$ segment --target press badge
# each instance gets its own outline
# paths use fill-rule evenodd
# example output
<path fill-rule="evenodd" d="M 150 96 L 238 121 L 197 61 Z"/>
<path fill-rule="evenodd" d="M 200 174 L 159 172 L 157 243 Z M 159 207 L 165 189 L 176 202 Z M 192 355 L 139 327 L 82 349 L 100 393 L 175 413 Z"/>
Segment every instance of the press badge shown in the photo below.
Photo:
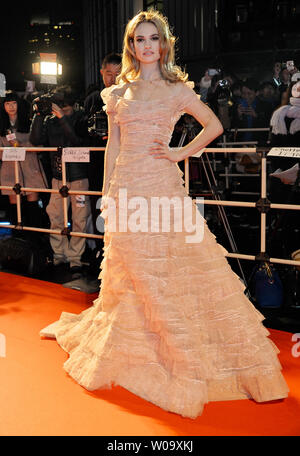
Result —
<path fill-rule="evenodd" d="M 7 133 L 6 138 L 8 142 L 16 140 L 16 134 L 14 133 L 10 133 L 12 134 L 8 134 Z"/>
<path fill-rule="evenodd" d="M 76 207 L 84 207 L 85 205 L 85 195 L 76 195 Z"/>

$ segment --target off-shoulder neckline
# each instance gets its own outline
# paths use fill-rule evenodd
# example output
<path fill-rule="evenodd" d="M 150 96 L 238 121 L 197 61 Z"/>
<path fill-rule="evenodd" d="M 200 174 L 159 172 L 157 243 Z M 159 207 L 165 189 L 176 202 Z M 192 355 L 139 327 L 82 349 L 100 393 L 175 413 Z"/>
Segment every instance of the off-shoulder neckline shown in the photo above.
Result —
<path fill-rule="evenodd" d="M 148 103 L 161 103 L 170 99 L 174 97 L 178 97 L 178 94 L 171 94 L 167 97 L 162 98 L 160 99 L 148 100 L 144 100 L 130 99 L 124 98 L 124 95 L 126 91 L 127 87 L 124 86 L 128 86 L 133 82 L 136 82 L 134 81 L 128 83 L 124 83 L 124 85 L 120 87 L 118 87 L 118 85 L 110 87 L 107 89 L 103 89 L 109 91 L 109 95 L 125 101 L 127 102 Z M 182 83 L 188 86 L 192 89 L 194 86 L 194 82 L 192 81 L 186 81 L 188 82 Z M 120 95 L 116 93 L 113 93 L 121 89 L 126 88 L 125 89 L 123 93 L 123 94 Z M 162 82 L 162 81 L 166 82 L 166 80 L 158 80 L 154 82 Z"/>
<path fill-rule="evenodd" d="M 153 103 L 162 102 L 168 100 L 170 98 L 178 96 L 176 95 L 172 95 L 171 93 L 171 95 L 165 98 L 160 99 L 148 100 L 129 99 L 127 99 L 122 96 L 114 95 L 118 98 L 127 102 L 131 102 L 146 103 Z"/>

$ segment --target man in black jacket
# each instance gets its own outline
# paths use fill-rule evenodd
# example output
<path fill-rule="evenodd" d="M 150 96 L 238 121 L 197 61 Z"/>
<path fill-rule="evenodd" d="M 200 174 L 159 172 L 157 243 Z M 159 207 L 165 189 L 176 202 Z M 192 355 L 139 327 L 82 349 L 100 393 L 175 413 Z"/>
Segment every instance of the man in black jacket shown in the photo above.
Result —
<path fill-rule="evenodd" d="M 110 87 L 116 83 L 116 79 L 121 70 L 121 65 L 122 57 L 120 54 L 112 53 L 104 57 L 100 71 L 103 84 L 99 85 L 91 85 L 88 90 L 89 91 L 84 101 L 84 110 L 89 120 L 90 126 L 89 130 L 91 135 L 92 145 L 95 147 L 106 147 L 108 136 L 108 125 L 107 114 L 103 109 L 104 103 L 100 95 L 103 88 L 107 88 Z M 91 151 L 91 160 L 95 166 L 90 166 L 90 190 L 102 190 L 103 170 L 103 153 L 99 151 Z"/>
<path fill-rule="evenodd" d="M 106 147 L 108 135 L 108 126 L 107 115 L 103 108 L 103 101 L 100 95 L 101 88 L 96 86 L 94 91 L 91 91 L 84 101 L 84 106 L 85 112 L 91 122 L 92 118 L 94 124 L 90 129 L 90 145 L 97 147 Z M 102 63 L 100 71 L 104 88 L 108 88 L 116 83 L 116 78 L 121 70 L 121 65 L 122 57 L 120 54 L 113 53 L 106 55 Z M 90 151 L 91 166 L 89 168 L 89 189 L 95 191 L 102 191 L 104 164 L 104 153 L 101 151 Z M 91 197 L 91 207 L 94 229 L 95 233 L 100 234 L 97 227 L 97 220 L 100 215 L 98 198 Z M 102 250 L 103 241 L 95 241 Z"/>
<path fill-rule="evenodd" d="M 83 112 L 74 110 L 75 98 L 70 88 L 63 87 L 56 90 L 53 96 L 57 103 L 52 101 L 52 115 L 43 115 L 41 99 L 36 100 L 35 107 L 36 112 L 34 116 L 31 128 L 30 140 L 33 145 L 47 147 L 77 147 L 84 146 L 88 134 L 86 117 Z M 70 241 L 67 235 L 50 235 L 50 241 L 53 252 L 54 266 L 69 263 L 72 277 L 77 279 L 82 273 L 82 266 L 81 257 L 85 249 L 85 237 L 71 236 Z M 86 232 L 87 219 L 90 213 L 90 203 L 88 197 L 83 195 L 69 195 L 67 204 L 71 203 L 72 215 L 72 232 Z M 66 177 L 68 190 L 79 190 L 84 191 L 89 189 L 88 176 L 88 163 L 66 163 Z M 64 224 L 62 198 L 60 194 L 52 193 L 46 210 L 51 221 L 51 230 L 63 230 Z M 49 152 L 50 158 L 53 189 L 62 189 L 62 159 L 61 152 Z"/>

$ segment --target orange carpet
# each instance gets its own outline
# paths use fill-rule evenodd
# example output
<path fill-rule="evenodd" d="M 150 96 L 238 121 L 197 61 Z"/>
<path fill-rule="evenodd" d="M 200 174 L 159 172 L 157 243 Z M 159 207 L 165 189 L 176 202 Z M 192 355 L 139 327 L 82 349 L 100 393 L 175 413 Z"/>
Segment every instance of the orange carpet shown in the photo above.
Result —
<path fill-rule="evenodd" d="M 272 339 L 281 351 L 279 356 L 290 391 L 289 397 L 283 401 L 261 404 L 248 400 L 210 403 L 206 405 L 203 414 L 195 420 L 187 419 L 165 411 L 139 398 L 119 386 L 109 390 L 87 391 L 74 382 L 63 370 L 62 365 L 68 355 L 52 340 L 40 340 L 39 330 L 59 318 L 61 311 L 78 313 L 90 306 L 97 295 L 89 295 L 55 284 L 6 273 L 0 273 L 0 413 L 0 436 L 191 436 L 265 436 L 300 435 L 300 358 L 292 355 L 293 342 L 291 333 L 270 330 Z"/>

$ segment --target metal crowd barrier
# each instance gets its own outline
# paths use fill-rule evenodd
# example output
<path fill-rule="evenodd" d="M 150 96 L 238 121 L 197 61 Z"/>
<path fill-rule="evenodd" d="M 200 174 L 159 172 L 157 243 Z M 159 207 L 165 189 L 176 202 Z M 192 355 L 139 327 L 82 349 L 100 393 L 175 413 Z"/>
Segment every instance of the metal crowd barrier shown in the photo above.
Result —
<path fill-rule="evenodd" d="M 260 199 L 255 202 L 229 201 L 219 200 L 210 200 L 204 199 L 202 204 L 211 205 L 230 206 L 254 208 L 260 212 L 260 220 L 261 224 L 260 228 L 260 252 L 255 255 L 247 255 L 239 253 L 228 253 L 226 257 L 246 260 L 259 261 L 266 261 L 272 263 L 285 264 L 299 267 L 299 261 L 276 258 L 270 258 L 266 251 L 266 217 L 267 213 L 270 209 L 287 210 L 300 210 L 300 205 L 280 204 L 270 202 L 267 197 L 267 153 L 268 149 L 264 148 L 259 149 L 242 147 L 244 148 L 226 148 L 226 153 L 261 153 L 261 180 Z M 207 148 L 192 156 L 194 157 L 200 157 L 204 151 L 215 154 L 221 153 L 224 154 L 224 148 Z M 187 159 L 185 162 L 185 183 L 188 193 L 189 191 L 189 164 Z"/>
<path fill-rule="evenodd" d="M 0 189 L 12 190 L 16 193 L 17 211 L 17 225 L 3 224 L 1 228 L 10 228 L 54 234 L 75 236 L 98 239 L 103 239 L 104 235 L 99 235 L 87 233 L 73 232 L 68 228 L 68 211 L 67 196 L 73 194 L 78 195 L 97 196 L 101 196 L 103 192 L 93 191 L 72 191 L 68 189 L 66 177 L 66 164 L 62 159 L 62 190 L 21 187 L 19 183 L 19 175 L 18 162 L 14 161 L 15 171 L 15 181 L 16 183 L 14 187 L 4 186 L 0 186 Z M 259 151 L 255 148 L 206 148 L 195 154 L 191 157 L 200 157 L 203 152 L 216 154 L 221 153 L 243 153 L 247 154 L 257 152 L 261 153 L 261 184 L 260 199 L 255 202 L 212 200 L 203 199 L 203 204 L 210 205 L 245 207 L 257 209 L 261 215 L 260 219 L 261 223 L 260 236 L 260 252 L 255 255 L 248 255 L 240 253 L 228 253 L 226 257 L 245 260 L 258 261 L 266 261 L 272 263 L 286 264 L 299 267 L 300 261 L 290 260 L 278 258 L 270 258 L 266 251 L 266 217 L 267 213 L 270 209 L 285 210 L 300 210 L 300 205 L 280 204 L 270 202 L 267 197 L 267 149 L 263 149 Z M 29 192 L 60 193 L 63 199 L 64 223 L 64 228 L 62 231 L 32 227 L 22 226 L 21 201 L 21 191 Z M 40 152 L 44 151 L 53 152 L 57 152 L 59 148 L 50 148 L 32 147 L 25 150 L 29 152 Z M 189 159 L 185 159 L 185 184 L 187 192 L 189 193 Z M 104 151 L 106 148 L 89 147 L 89 151 Z M 24 150 L 24 148 L 14 148 L 15 150 L 20 149 Z M 0 148 L 1 151 L 8 148 Z"/>
<path fill-rule="evenodd" d="M 245 133 L 268 132 L 268 140 L 270 136 L 270 127 L 266 127 L 264 128 L 233 128 L 226 131 L 222 136 L 222 140 L 216 144 L 226 149 L 231 146 L 253 147 L 258 145 L 258 140 L 248 141 L 236 141 L 237 133 Z M 232 167 L 230 166 L 234 163 L 235 164 L 237 162 L 228 160 L 227 164 L 224 168 L 224 174 L 220 174 L 220 177 L 225 177 L 225 183 L 226 189 L 230 188 L 229 178 L 239 177 L 241 178 L 245 177 L 250 178 L 256 177 L 256 178 L 260 176 L 260 174 L 248 173 L 232 173 L 231 171 Z M 227 137 L 228 133 L 234 133 L 234 141 L 227 141 Z M 254 193 L 240 192 L 233 192 L 233 194 L 252 194 Z M 225 151 L 225 157 L 227 157 L 227 153 Z M 269 140 L 265 142 L 268 144 Z M 257 193 L 254 194 L 257 195 Z"/>
<path fill-rule="evenodd" d="M 3 224 L 0 228 L 12 228 L 27 231 L 33 231 L 61 235 L 67 235 L 97 239 L 103 239 L 104 236 L 95 234 L 75 232 L 71 231 L 68 227 L 68 206 L 67 197 L 70 195 L 102 196 L 102 192 L 92 191 L 79 191 L 69 190 L 67 186 L 66 171 L 66 163 L 62 160 L 62 188 L 58 190 L 49 188 L 45 189 L 37 188 L 21 187 L 19 183 L 19 173 L 18 162 L 14 161 L 15 173 L 15 181 L 16 183 L 14 187 L 4 186 L 0 185 L 0 189 L 12 190 L 16 193 L 17 213 L 17 225 Z M 24 226 L 22 225 L 21 206 L 21 192 L 54 193 L 61 194 L 62 197 L 64 218 L 64 227 L 63 231 Z M 33 147 L 29 148 L 25 148 L 27 152 L 55 152 L 63 148 L 47 147 L 43 148 L 39 147 Z M 104 151 L 106 148 L 89 147 L 89 151 Z M 24 150 L 24 148 L 13 148 L 16 150 L 20 149 Z M 8 148 L 0 148 L 2 151 Z M 86 147 L 81 149 L 88 149 Z M 75 148 L 80 149 L 82 148 Z"/>

